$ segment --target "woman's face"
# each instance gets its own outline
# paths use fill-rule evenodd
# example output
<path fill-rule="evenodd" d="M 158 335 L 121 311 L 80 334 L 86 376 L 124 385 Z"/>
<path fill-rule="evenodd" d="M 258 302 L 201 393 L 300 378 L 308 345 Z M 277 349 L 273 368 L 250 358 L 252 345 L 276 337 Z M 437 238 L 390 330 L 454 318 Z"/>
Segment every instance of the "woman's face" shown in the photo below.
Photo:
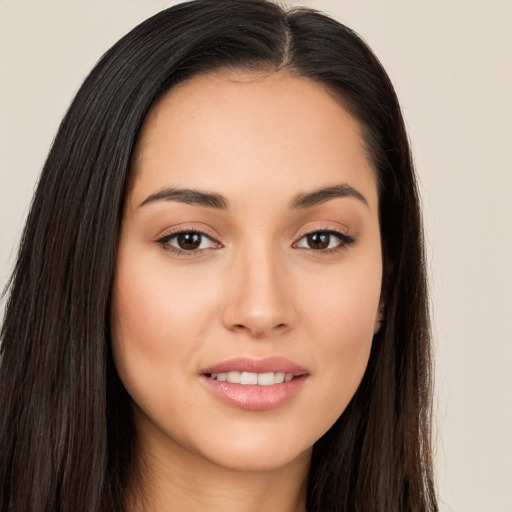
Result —
<path fill-rule="evenodd" d="M 233 469 L 273 470 L 300 458 L 308 458 L 312 446 L 342 414 L 362 379 L 378 323 L 382 270 L 376 178 L 366 155 L 358 124 L 321 85 L 283 73 L 268 76 L 241 74 L 199 76 L 173 89 L 152 110 L 143 127 L 134 158 L 132 182 L 126 198 L 113 295 L 113 347 L 117 371 L 132 400 L 141 446 L 159 456 L 187 457 Z"/>

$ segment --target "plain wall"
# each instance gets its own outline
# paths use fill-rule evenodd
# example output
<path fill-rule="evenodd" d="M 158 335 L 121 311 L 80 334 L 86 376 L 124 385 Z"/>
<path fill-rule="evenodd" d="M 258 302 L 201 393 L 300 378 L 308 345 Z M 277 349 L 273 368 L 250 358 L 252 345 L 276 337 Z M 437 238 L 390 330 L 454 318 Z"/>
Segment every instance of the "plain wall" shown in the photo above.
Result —
<path fill-rule="evenodd" d="M 512 228 L 512 2 L 508 0 L 431 0 L 423 2 L 408 0 L 311 0 L 293 2 L 326 11 L 359 32 L 381 59 L 397 89 L 410 134 L 422 188 L 431 271 L 431 284 L 437 363 L 437 413 L 438 433 L 437 470 L 442 512 L 512 512 Z M 63 114 L 82 80 L 103 52 L 134 25 L 172 3 L 161 0 L 0 0 L 0 288 L 6 283 L 13 264 L 16 247 L 37 177 Z"/>

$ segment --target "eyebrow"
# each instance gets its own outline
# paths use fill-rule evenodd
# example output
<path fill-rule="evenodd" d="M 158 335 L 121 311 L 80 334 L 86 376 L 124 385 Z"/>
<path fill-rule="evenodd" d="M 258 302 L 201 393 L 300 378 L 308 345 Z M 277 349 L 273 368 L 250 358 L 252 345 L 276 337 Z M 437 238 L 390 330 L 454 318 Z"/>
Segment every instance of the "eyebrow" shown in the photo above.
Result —
<path fill-rule="evenodd" d="M 227 200 L 221 195 L 216 193 L 204 192 L 197 190 L 191 189 L 169 188 L 165 188 L 148 196 L 139 206 L 139 208 L 156 201 L 175 201 L 192 205 L 197 205 L 217 209 L 225 210 L 228 206 Z"/>
<path fill-rule="evenodd" d="M 163 189 L 152 194 L 145 199 L 139 206 L 139 208 L 151 203 L 159 201 L 175 201 L 192 205 L 197 205 L 222 210 L 228 209 L 228 200 L 223 196 L 217 193 L 207 192 L 191 189 L 184 189 L 172 187 Z M 321 188 L 308 193 L 303 193 L 294 197 L 290 203 L 290 209 L 299 209 L 312 207 L 337 198 L 343 198 L 352 197 L 357 199 L 367 206 L 369 205 L 365 197 L 357 190 L 345 183 L 337 185 Z"/>
<path fill-rule="evenodd" d="M 358 199 L 368 207 L 368 203 L 366 199 L 359 191 L 345 183 L 337 185 L 330 186 L 307 193 L 297 195 L 291 202 L 290 208 L 294 209 L 298 209 L 312 207 L 337 198 L 346 198 L 350 197 Z"/>

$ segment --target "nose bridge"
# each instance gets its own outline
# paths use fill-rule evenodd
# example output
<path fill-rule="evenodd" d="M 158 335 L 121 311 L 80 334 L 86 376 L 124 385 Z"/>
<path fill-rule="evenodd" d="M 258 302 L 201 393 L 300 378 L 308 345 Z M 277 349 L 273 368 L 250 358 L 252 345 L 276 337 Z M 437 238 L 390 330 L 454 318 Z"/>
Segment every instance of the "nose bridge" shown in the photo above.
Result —
<path fill-rule="evenodd" d="M 291 325 L 293 321 L 293 307 L 288 297 L 286 282 L 286 272 L 283 272 L 282 257 L 278 248 L 271 241 L 261 238 L 257 241 L 253 238 L 250 243 L 246 243 L 235 252 L 233 266 L 231 270 L 230 291 L 225 311 L 225 323 L 229 329 L 246 330 L 254 336 L 266 336 L 278 331 L 282 331 Z"/>

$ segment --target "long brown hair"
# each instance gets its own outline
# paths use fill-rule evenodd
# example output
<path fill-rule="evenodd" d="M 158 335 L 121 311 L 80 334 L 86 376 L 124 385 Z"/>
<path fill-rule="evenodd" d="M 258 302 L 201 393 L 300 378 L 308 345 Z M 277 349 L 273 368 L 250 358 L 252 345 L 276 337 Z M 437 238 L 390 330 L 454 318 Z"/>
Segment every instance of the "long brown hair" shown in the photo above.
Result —
<path fill-rule="evenodd" d="M 306 503 L 309 512 L 430 512 L 438 510 L 433 482 L 430 432 L 432 375 L 424 256 L 418 194 L 408 142 L 398 101 L 388 76 L 371 50 L 353 31 L 322 14 L 301 7 L 286 10 L 264 0 L 199 0 L 168 8 L 135 28 L 104 55 L 82 86 L 63 121 L 50 152 L 33 201 L 8 291 L 9 297 L 1 333 L 0 392 L 0 510 L 7 512 L 75 512 L 79 510 L 111 512 L 122 510 L 128 474 L 134 466 L 134 432 L 129 399 L 116 374 L 110 351 L 110 300 L 123 199 L 133 150 L 142 124 L 152 105 L 165 91 L 191 76 L 224 68 L 274 70 L 282 69 L 328 86 L 358 120 L 379 182 L 381 228 L 384 254 L 383 298 L 385 306 L 382 328 L 374 339 L 369 364 L 359 389 L 338 421 L 314 446 Z"/>

